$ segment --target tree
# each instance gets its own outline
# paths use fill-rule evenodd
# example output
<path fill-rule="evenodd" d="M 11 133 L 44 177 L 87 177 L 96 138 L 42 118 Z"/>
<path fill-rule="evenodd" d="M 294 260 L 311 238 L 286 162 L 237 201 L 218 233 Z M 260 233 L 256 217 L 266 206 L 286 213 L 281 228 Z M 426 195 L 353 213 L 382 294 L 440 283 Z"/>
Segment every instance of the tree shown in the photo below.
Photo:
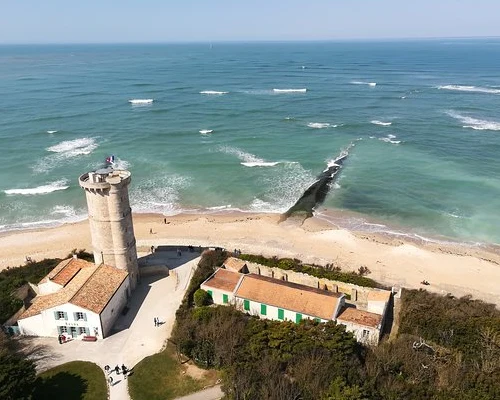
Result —
<path fill-rule="evenodd" d="M 4 334 L 0 332 L 0 398 L 3 400 L 26 400 L 31 398 L 31 394 L 33 390 L 36 377 L 35 365 L 31 360 L 15 353 L 13 344 Z"/>
<path fill-rule="evenodd" d="M 206 291 L 202 289 L 198 289 L 194 294 L 194 302 L 197 307 L 200 307 L 209 305 L 212 301 L 210 294 Z"/>

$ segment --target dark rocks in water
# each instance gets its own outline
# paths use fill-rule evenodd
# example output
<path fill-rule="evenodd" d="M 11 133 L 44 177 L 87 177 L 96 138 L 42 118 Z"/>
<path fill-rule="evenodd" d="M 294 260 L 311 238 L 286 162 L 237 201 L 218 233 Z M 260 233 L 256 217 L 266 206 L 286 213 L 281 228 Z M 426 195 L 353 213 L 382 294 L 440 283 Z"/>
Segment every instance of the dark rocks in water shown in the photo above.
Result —
<path fill-rule="evenodd" d="M 281 220 L 285 220 L 293 215 L 299 215 L 308 218 L 313 216 L 313 211 L 316 206 L 322 204 L 326 198 L 331 186 L 331 184 L 340 171 L 344 162 L 348 155 L 348 149 L 341 152 L 341 154 L 331 163 L 327 167 L 318 177 L 318 179 L 310 186 L 306 190 L 293 206 L 282 215 Z"/>

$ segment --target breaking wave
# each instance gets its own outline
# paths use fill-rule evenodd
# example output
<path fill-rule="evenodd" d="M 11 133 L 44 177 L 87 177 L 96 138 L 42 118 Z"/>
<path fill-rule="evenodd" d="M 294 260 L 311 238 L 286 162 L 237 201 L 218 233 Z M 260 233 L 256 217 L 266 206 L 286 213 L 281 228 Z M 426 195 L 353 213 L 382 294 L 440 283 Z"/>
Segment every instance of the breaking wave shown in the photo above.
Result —
<path fill-rule="evenodd" d="M 56 181 L 51 183 L 33 188 L 17 189 L 12 189 L 4 190 L 5 193 L 9 195 L 28 195 L 47 194 L 56 191 L 64 190 L 69 188 L 67 179 Z"/>
<path fill-rule="evenodd" d="M 312 122 L 307 124 L 308 127 L 318 129 L 326 128 L 330 127 L 330 124 L 328 123 L 322 123 Z"/>
<path fill-rule="evenodd" d="M 302 88 L 296 89 L 290 88 L 292 89 L 278 89 L 274 88 L 273 91 L 273 92 L 278 93 L 303 93 L 307 92 L 307 88 Z"/>
<path fill-rule="evenodd" d="M 224 91 L 220 91 L 208 90 L 204 90 L 206 91 L 202 91 L 198 92 L 201 94 L 210 95 L 222 95 L 227 94 L 230 92 Z"/>
<path fill-rule="evenodd" d="M 494 121 L 483 120 L 470 117 L 459 114 L 454 111 L 449 111 L 445 113 L 455 119 L 459 120 L 463 124 L 463 128 L 468 128 L 476 130 L 485 130 L 500 131 L 500 122 Z"/>
<path fill-rule="evenodd" d="M 377 120 L 373 120 L 369 122 L 373 123 L 371 124 L 382 126 L 391 126 L 392 124 L 392 122 L 385 122 Z"/>
<path fill-rule="evenodd" d="M 68 141 L 64 141 L 56 145 L 46 148 L 46 150 L 51 152 L 64 154 L 64 156 L 69 157 L 80 155 L 90 154 L 94 150 L 99 146 L 95 142 L 95 138 L 81 138 Z"/>
<path fill-rule="evenodd" d="M 211 129 L 202 129 L 204 130 L 200 130 L 199 133 L 202 134 L 209 134 L 213 132 L 213 130 Z"/>
<path fill-rule="evenodd" d="M 220 148 L 221 152 L 228 154 L 233 155 L 240 159 L 241 163 L 240 164 L 247 167 L 272 167 L 277 165 L 281 162 L 268 162 L 250 153 L 248 153 L 236 148 L 228 146 L 224 146 Z"/>
<path fill-rule="evenodd" d="M 443 85 L 437 87 L 438 89 L 443 90 L 461 91 L 464 92 L 481 93 L 496 94 L 500 94 L 500 89 L 496 88 L 482 87 L 471 86 L 459 85 Z"/>
<path fill-rule="evenodd" d="M 132 99 L 128 100 L 128 102 L 133 105 L 143 105 L 152 104 L 154 101 L 154 99 Z"/>
<path fill-rule="evenodd" d="M 47 130 L 46 132 L 49 134 L 53 134 L 59 132 L 56 130 Z"/>
<path fill-rule="evenodd" d="M 375 82 L 370 82 L 356 81 L 352 81 L 349 83 L 357 85 L 366 85 L 372 87 L 374 87 L 378 84 Z"/>
<path fill-rule="evenodd" d="M 400 144 L 401 142 L 401 140 L 393 140 L 397 137 L 394 135 L 390 134 L 386 136 L 388 137 L 379 138 L 379 140 L 380 140 L 387 143 L 396 144 Z"/>

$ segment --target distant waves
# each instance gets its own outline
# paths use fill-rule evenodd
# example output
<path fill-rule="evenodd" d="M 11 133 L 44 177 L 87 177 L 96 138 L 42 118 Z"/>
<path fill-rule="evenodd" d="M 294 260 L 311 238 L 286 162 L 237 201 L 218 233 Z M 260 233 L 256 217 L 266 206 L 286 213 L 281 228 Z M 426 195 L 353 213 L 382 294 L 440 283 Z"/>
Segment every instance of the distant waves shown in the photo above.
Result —
<path fill-rule="evenodd" d="M 446 114 L 453 118 L 458 120 L 463 124 L 462 128 L 468 128 L 476 130 L 485 130 L 500 131 L 500 122 L 496 121 L 486 120 L 479 119 L 460 114 L 455 111 L 451 110 L 446 112 Z"/>
<path fill-rule="evenodd" d="M 496 94 L 500 94 L 500 88 L 488 87 L 467 86 L 461 85 L 444 85 L 436 87 L 439 89 L 442 90 L 458 91 L 463 92 L 477 93 Z"/>
<path fill-rule="evenodd" d="M 12 189 L 4 190 L 5 193 L 9 195 L 29 195 L 46 194 L 57 191 L 64 190 L 69 188 L 68 180 L 64 179 L 33 188 L 26 188 Z"/>

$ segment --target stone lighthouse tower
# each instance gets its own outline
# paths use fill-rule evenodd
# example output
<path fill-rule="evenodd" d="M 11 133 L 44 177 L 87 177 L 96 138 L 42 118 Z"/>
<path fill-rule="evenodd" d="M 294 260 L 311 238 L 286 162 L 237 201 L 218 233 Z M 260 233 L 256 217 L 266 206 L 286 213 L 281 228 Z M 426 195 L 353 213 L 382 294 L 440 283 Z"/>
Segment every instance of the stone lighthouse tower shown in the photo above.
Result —
<path fill-rule="evenodd" d="M 99 265 L 102 263 L 126 270 L 129 274 L 131 290 L 135 288 L 138 278 L 138 265 L 136 243 L 129 200 L 128 189 L 131 179 L 129 171 L 115 169 L 108 167 L 84 174 L 79 177 L 79 184 L 85 190 L 88 209 L 90 229 L 95 263 Z"/>

